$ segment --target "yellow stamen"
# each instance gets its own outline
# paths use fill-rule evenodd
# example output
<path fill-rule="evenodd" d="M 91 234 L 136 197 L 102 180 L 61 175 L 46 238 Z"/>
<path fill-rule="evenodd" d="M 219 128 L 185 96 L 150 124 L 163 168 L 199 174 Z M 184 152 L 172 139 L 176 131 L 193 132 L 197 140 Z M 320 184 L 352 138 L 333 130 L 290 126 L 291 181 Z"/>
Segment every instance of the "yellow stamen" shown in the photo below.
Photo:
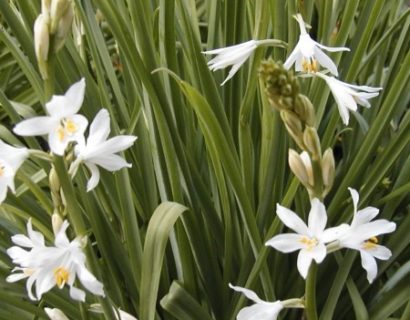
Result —
<path fill-rule="evenodd" d="M 309 59 L 302 58 L 302 67 L 304 72 L 314 73 L 318 71 L 318 63 L 316 59 L 312 58 L 313 59 L 307 58 Z"/>
<path fill-rule="evenodd" d="M 308 251 L 311 251 L 316 245 L 317 247 L 318 242 L 316 238 L 311 238 L 304 236 L 298 241 L 305 245 Z"/>
<path fill-rule="evenodd" d="M 71 134 L 75 133 L 77 130 L 77 126 L 72 120 L 68 119 L 65 123 L 65 128 L 68 133 Z"/>
<path fill-rule="evenodd" d="M 311 68 L 311 72 L 317 72 L 318 70 L 318 64 L 316 59 L 312 58 Z"/>
<path fill-rule="evenodd" d="M 64 140 L 65 136 L 65 131 L 63 127 L 61 125 L 57 130 L 58 139 L 61 143 Z"/>
<path fill-rule="evenodd" d="M 67 283 L 69 276 L 69 271 L 68 271 L 63 267 L 59 267 L 54 270 L 54 275 L 56 282 L 57 285 L 60 289 L 64 287 L 65 283 Z"/>
<path fill-rule="evenodd" d="M 377 237 L 371 237 L 371 238 L 364 242 L 363 245 L 363 249 L 367 250 L 371 250 L 375 248 L 377 246 L 378 242 L 378 241 Z"/>

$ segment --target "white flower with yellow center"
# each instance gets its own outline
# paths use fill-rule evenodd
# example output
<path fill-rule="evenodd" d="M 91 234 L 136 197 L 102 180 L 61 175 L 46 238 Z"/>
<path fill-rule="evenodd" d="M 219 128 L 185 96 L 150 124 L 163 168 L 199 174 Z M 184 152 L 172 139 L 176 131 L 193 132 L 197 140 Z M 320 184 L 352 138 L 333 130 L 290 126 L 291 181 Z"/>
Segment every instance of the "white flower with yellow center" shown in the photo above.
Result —
<path fill-rule="evenodd" d="M 251 306 L 246 307 L 241 309 L 237 316 L 237 320 L 273 320 L 277 319 L 278 314 L 284 307 L 281 301 L 269 302 L 263 300 L 259 298 L 257 294 L 251 290 L 242 287 L 236 286 L 229 284 L 229 287 L 234 290 L 242 293 L 249 299 L 256 303 Z"/>
<path fill-rule="evenodd" d="M 83 102 L 85 90 L 85 80 L 83 79 L 71 86 L 64 95 L 54 95 L 50 101 L 45 105 L 49 116 L 42 116 L 24 120 L 17 124 L 13 130 L 17 135 L 25 136 L 48 135 L 48 140 L 49 146 L 52 152 L 58 155 L 63 155 L 66 148 L 69 142 L 79 141 L 83 136 L 85 130 L 88 124 L 87 119 L 82 115 L 77 114 Z"/>
<path fill-rule="evenodd" d="M 347 231 L 339 239 L 339 244 L 340 246 L 360 251 L 362 266 L 367 272 L 367 278 L 370 284 L 377 277 L 377 266 L 375 258 L 382 260 L 388 260 L 391 256 L 391 251 L 387 248 L 378 244 L 377 236 L 395 231 L 396 227 L 395 223 L 384 219 L 380 219 L 372 221 L 378 214 L 379 210 L 373 207 L 367 207 L 361 210 L 357 211 L 357 207 L 359 200 L 359 194 L 355 189 L 349 188 L 352 197 L 354 209 L 354 214 L 352 222 Z"/>
<path fill-rule="evenodd" d="M 98 183 L 100 178 L 99 170 L 97 166 L 99 166 L 109 171 L 116 171 L 125 167 L 131 167 L 131 164 L 126 162 L 122 157 L 116 154 L 132 146 L 137 137 L 129 135 L 122 135 L 107 139 L 110 132 L 110 115 L 106 109 L 101 109 L 91 124 L 88 138 L 86 144 L 84 140 L 80 141 L 75 147 L 75 151 L 76 159 L 70 169 L 70 173 L 74 174 L 76 171 L 80 163 L 84 163 L 91 172 L 91 177 L 87 185 L 87 191 L 94 189 Z"/>
<path fill-rule="evenodd" d="M 344 124 L 347 125 L 349 121 L 349 111 L 357 111 L 357 104 L 361 105 L 365 107 L 370 108 L 371 106 L 368 99 L 378 96 L 379 92 L 383 88 L 379 87 L 359 86 L 346 83 L 334 78 L 321 73 L 316 73 L 316 75 L 325 80 L 331 91 L 336 101 L 339 111 L 341 117 Z"/>
<path fill-rule="evenodd" d="M 340 234 L 344 231 L 346 226 L 341 226 L 324 230 L 327 222 L 327 215 L 324 205 L 316 198 L 311 201 L 311 208 L 308 219 L 308 226 L 303 221 L 297 214 L 290 210 L 277 204 L 277 212 L 278 216 L 285 225 L 298 233 L 288 233 L 278 235 L 267 241 L 266 245 L 270 246 L 282 252 L 287 253 L 300 250 L 297 261 L 297 267 L 302 277 L 306 278 L 312 259 L 317 263 L 321 263 L 324 259 L 326 255 L 326 248 L 325 244 L 333 241 L 338 238 Z"/>
<path fill-rule="evenodd" d="M 300 37 L 298 43 L 285 62 L 284 66 L 287 70 L 295 63 L 295 70 L 299 72 L 317 72 L 319 69 L 319 65 L 323 66 L 336 76 L 339 75 L 335 64 L 321 49 L 331 52 L 344 51 L 350 51 L 350 49 L 345 47 L 331 47 L 325 46 L 313 40 L 307 32 L 305 24 L 301 15 L 299 14 L 294 16 L 298 23 L 300 28 Z"/>
<path fill-rule="evenodd" d="M 7 144 L 0 140 L 0 204 L 5 200 L 7 193 L 7 189 L 10 188 L 13 193 L 15 192 L 14 179 L 16 173 L 19 168 L 26 158 L 28 157 L 29 153 L 26 148 L 19 148 L 13 147 Z"/>
<path fill-rule="evenodd" d="M 83 286 L 95 295 L 104 296 L 103 286 L 90 272 L 85 266 L 86 258 L 82 249 L 84 242 L 79 237 L 70 242 L 66 235 L 66 230 L 70 224 L 65 220 L 55 237 L 54 246 L 51 247 L 45 246 L 44 237 L 41 233 L 32 229 L 31 220 L 27 222 L 27 230 L 28 236 L 21 234 L 13 236 L 12 241 L 17 245 L 7 249 L 7 254 L 11 257 L 13 262 L 19 266 L 13 269 L 13 272 L 20 271 L 7 277 L 7 282 L 15 282 L 22 279 L 27 278 L 26 288 L 30 299 L 35 300 L 41 299 L 42 295 L 50 290 L 55 286 L 62 288 L 67 284 L 70 288 L 70 295 L 74 300 L 85 301 L 85 292 L 78 288 L 74 287 L 74 283 L 77 277 Z M 36 283 L 35 294 L 31 291 L 34 283 Z"/>

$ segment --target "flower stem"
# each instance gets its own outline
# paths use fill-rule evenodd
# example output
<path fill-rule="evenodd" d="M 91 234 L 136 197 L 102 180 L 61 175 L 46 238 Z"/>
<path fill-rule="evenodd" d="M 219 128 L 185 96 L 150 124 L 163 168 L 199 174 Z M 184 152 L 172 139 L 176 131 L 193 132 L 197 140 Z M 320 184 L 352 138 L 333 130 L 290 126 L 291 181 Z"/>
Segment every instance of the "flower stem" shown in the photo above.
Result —
<path fill-rule="evenodd" d="M 312 263 L 309 269 L 306 281 L 305 292 L 305 305 L 306 315 L 308 320 L 316 320 L 318 319 L 316 307 L 316 281 L 317 269 L 317 265 L 313 260 Z"/>

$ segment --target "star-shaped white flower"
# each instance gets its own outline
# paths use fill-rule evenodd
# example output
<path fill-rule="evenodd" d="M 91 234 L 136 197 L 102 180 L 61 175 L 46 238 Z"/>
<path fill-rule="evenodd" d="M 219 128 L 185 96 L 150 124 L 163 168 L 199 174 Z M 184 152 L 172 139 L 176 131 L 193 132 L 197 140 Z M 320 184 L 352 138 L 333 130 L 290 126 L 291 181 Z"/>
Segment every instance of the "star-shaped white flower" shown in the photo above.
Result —
<path fill-rule="evenodd" d="M 333 241 L 338 238 L 340 234 L 344 231 L 346 226 L 341 226 L 324 230 L 327 222 L 327 215 L 324 205 L 316 198 L 311 201 L 311 208 L 308 219 L 308 226 L 303 221 L 297 214 L 290 210 L 277 204 L 277 213 L 282 222 L 288 227 L 298 233 L 292 233 L 280 234 L 267 241 L 265 245 L 271 246 L 277 250 L 287 253 L 300 250 L 297 261 L 297 267 L 302 277 L 306 278 L 312 259 L 317 263 L 321 263 L 324 259 L 326 255 L 326 248 L 325 244 Z"/>
<path fill-rule="evenodd" d="M 66 235 L 66 230 L 70 224 L 65 220 L 55 237 L 54 246 L 49 247 L 44 244 L 44 236 L 39 232 L 32 230 L 31 219 L 27 224 L 27 230 L 28 236 L 21 234 L 16 235 L 12 237 L 12 242 L 17 245 L 8 249 L 7 253 L 12 259 L 13 263 L 18 265 L 12 272 L 18 271 L 18 273 L 14 273 L 7 277 L 6 281 L 11 282 L 15 282 L 22 279 L 27 278 L 26 288 L 30 299 L 35 300 L 41 299 L 42 295 L 50 290 L 55 286 L 62 288 L 67 284 L 70 288 L 70 295 L 74 300 L 85 301 L 85 292 L 78 288 L 74 287 L 74 283 L 77 277 L 85 288 L 96 295 L 104 296 L 103 286 L 90 272 L 85 265 L 86 257 L 82 250 L 83 244 L 82 239 L 78 238 L 70 242 Z M 36 282 L 35 294 L 33 296 L 32 287 Z"/>
<path fill-rule="evenodd" d="M 334 78 L 321 73 L 316 73 L 316 75 L 325 80 L 329 87 L 336 101 L 339 111 L 341 117 L 344 124 L 347 125 L 349 121 L 349 110 L 353 111 L 357 111 L 357 104 L 361 105 L 365 107 L 370 108 L 371 106 L 368 99 L 378 96 L 379 92 L 383 88 L 379 87 L 359 86 L 346 83 Z"/>
<path fill-rule="evenodd" d="M 221 86 L 225 84 L 228 80 L 232 78 L 242 65 L 250 56 L 257 47 L 259 42 L 255 40 L 251 40 L 240 44 L 217 49 L 202 52 L 203 54 L 210 55 L 217 55 L 212 59 L 208 63 L 210 70 L 214 71 L 225 68 L 229 66 L 233 66 L 232 67 L 227 77 L 221 84 Z"/>
<path fill-rule="evenodd" d="M 319 69 L 319 65 L 323 66 L 336 76 L 339 75 L 335 63 L 320 49 L 323 49 L 331 52 L 344 51 L 350 51 L 350 49 L 345 47 L 331 47 L 325 46 L 313 40 L 307 32 L 305 24 L 301 15 L 297 14 L 295 17 L 299 24 L 300 30 L 300 37 L 298 43 L 285 62 L 284 67 L 288 70 L 295 62 L 295 70 L 299 72 L 317 72 Z"/>
<path fill-rule="evenodd" d="M 91 177 L 87 185 L 87 192 L 95 188 L 99 181 L 100 177 L 98 166 L 113 172 L 125 167 L 131 167 L 131 164 L 126 162 L 122 157 L 116 154 L 132 146 L 137 137 L 129 135 L 122 135 L 107 139 L 110 132 L 110 115 L 106 109 L 101 109 L 96 116 L 90 126 L 89 135 L 86 142 L 84 140 L 80 141 L 75 147 L 75 151 L 76 159 L 70 168 L 70 172 L 75 173 L 79 164 L 84 163 L 91 172 Z"/>
<path fill-rule="evenodd" d="M 15 192 L 14 179 L 16 173 L 19 168 L 26 158 L 28 157 L 29 153 L 26 148 L 19 148 L 13 147 L 7 144 L 0 140 L 0 204 L 5 200 L 7 193 L 7 189 L 10 188 L 13 193 Z"/>
<path fill-rule="evenodd" d="M 252 300 L 256 304 L 241 309 L 237 316 L 237 320 L 273 320 L 277 319 L 278 314 L 284 307 L 281 301 L 269 302 L 260 299 L 256 293 L 251 290 L 242 287 L 236 286 L 229 284 L 229 287 L 235 291 L 243 293 L 248 299 Z"/>
<path fill-rule="evenodd" d="M 17 124 L 13 130 L 17 135 L 25 136 L 48 135 L 48 141 L 51 151 L 58 155 L 63 155 L 66 148 L 69 142 L 78 141 L 82 138 L 88 123 L 87 119 L 82 115 L 77 114 L 83 102 L 85 90 L 85 82 L 84 78 L 71 86 L 64 95 L 54 95 L 50 101 L 45 105 L 49 116 L 42 116 L 24 120 Z"/>
<path fill-rule="evenodd" d="M 354 212 L 352 223 L 348 229 L 339 239 L 340 246 L 360 251 L 362 265 L 367 273 L 367 278 L 370 284 L 374 280 L 377 275 L 377 266 L 375 258 L 382 260 L 388 260 L 391 256 L 391 251 L 384 246 L 379 245 L 376 236 L 393 232 L 396 228 L 396 224 L 385 219 L 381 219 L 370 221 L 378 215 L 379 209 L 372 207 L 367 207 L 361 210 L 357 211 L 357 207 L 359 200 L 359 194 L 355 189 L 349 188 L 353 200 Z"/>

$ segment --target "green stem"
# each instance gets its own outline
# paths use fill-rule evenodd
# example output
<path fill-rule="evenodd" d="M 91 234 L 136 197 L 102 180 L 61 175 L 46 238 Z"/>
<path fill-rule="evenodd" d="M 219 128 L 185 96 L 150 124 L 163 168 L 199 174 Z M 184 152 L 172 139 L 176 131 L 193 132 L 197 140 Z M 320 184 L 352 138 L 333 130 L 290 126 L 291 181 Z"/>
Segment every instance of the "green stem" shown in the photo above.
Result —
<path fill-rule="evenodd" d="M 305 305 L 306 315 L 308 320 L 316 320 L 318 319 L 316 307 L 316 281 L 317 269 L 317 265 L 313 260 L 312 263 L 309 269 L 306 281 L 305 292 Z"/>

